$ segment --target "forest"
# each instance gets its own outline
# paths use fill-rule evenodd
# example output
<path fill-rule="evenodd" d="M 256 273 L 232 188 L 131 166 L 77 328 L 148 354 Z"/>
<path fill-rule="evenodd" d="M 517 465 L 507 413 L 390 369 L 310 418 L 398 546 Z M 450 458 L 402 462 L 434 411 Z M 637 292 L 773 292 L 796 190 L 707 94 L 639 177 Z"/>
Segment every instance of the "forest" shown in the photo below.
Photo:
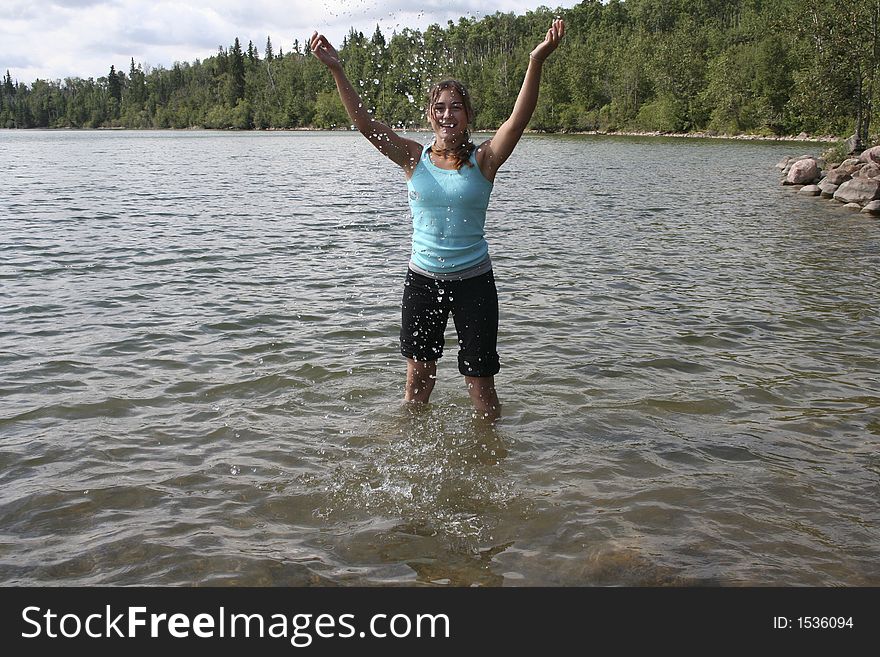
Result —
<path fill-rule="evenodd" d="M 389 35 L 350 30 L 338 48 L 348 75 L 376 117 L 398 128 L 423 128 L 424 92 L 431 82 L 444 77 L 457 77 L 470 88 L 476 112 L 476 129 L 495 130 L 510 113 L 526 69 L 529 51 L 541 40 L 554 15 L 566 19 L 565 43 L 545 65 L 539 104 L 529 127 L 539 131 L 653 131 L 665 133 L 707 132 L 720 134 L 860 136 L 866 143 L 877 124 L 880 105 L 880 0 L 843 0 L 815 3 L 775 0 L 586 0 L 569 9 L 539 7 L 522 15 L 503 13 L 431 25 L 423 31 L 406 28 Z M 29 85 L 13 80 L 8 69 L 0 86 L 0 128 L 177 128 L 244 129 L 347 128 L 349 124 L 329 73 L 308 51 L 308 33 L 285 44 L 243 44 L 238 38 L 204 59 L 148 69 L 132 59 L 119 69 L 111 62 L 107 75 L 96 79 L 37 80 Z"/>

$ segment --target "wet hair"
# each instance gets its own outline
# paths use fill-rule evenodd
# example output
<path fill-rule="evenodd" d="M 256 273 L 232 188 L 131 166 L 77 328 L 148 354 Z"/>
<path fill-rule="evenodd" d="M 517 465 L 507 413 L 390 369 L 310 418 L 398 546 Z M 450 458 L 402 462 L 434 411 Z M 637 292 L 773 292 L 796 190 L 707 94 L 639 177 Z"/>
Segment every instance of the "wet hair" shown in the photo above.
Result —
<path fill-rule="evenodd" d="M 426 112 L 427 116 L 432 116 L 433 106 L 437 101 L 442 91 L 449 89 L 456 91 L 462 98 L 469 126 L 473 123 L 475 115 L 468 91 L 460 81 L 453 79 L 446 79 L 432 85 L 428 90 Z M 450 154 L 454 157 L 456 169 L 460 170 L 463 165 L 473 166 L 469 159 L 476 145 L 471 141 L 469 129 L 465 131 L 463 143 L 453 151 L 438 148 L 432 144 L 431 151 L 438 154 Z"/>

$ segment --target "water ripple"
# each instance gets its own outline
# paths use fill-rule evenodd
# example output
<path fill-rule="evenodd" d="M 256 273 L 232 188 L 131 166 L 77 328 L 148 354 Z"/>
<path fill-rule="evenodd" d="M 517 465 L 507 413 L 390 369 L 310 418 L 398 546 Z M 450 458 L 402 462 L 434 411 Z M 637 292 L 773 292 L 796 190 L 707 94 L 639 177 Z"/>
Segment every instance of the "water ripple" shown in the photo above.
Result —
<path fill-rule="evenodd" d="M 0 156 L 9 201 L 0 214 L 0 582 L 9 585 L 568 585 L 877 585 L 880 580 L 880 463 L 876 456 L 880 399 L 880 224 L 783 190 L 770 169 L 789 150 L 780 144 L 527 135 L 499 177 L 486 223 L 501 303 L 499 387 L 505 415 L 495 427 L 475 418 L 457 368 L 450 332 L 432 404 L 422 409 L 402 404 L 404 364 L 397 351 L 399 305 L 411 231 L 402 177 L 358 136 L 345 133 L 79 132 L 6 132 Z M 627 177 L 646 170 L 664 175 L 640 175 L 637 196 Z M 368 166 L 369 179 L 339 174 Z M 292 163 L 310 161 L 308 176 Z"/>

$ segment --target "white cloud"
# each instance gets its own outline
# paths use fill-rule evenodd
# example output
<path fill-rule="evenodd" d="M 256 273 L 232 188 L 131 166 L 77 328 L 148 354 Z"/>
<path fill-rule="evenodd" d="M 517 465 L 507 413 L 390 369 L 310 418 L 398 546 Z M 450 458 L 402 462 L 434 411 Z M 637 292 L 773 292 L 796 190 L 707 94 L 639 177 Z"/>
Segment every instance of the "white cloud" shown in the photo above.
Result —
<path fill-rule="evenodd" d="M 94 77 L 106 75 L 111 64 L 126 71 L 132 58 L 139 63 L 169 67 L 176 61 L 190 62 L 214 55 L 218 46 L 229 46 L 237 36 L 245 46 L 251 40 L 262 53 L 268 35 L 276 49 L 290 50 L 295 38 L 301 43 L 316 29 L 338 44 L 351 26 L 370 35 L 378 23 L 385 34 L 406 27 L 424 29 L 433 22 L 445 26 L 447 20 L 465 16 L 477 18 L 500 11 L 522 14 L 541 5 L 540 0 L 252 0 L 245 2 L 238 0 L 53 0 L 46 2 L 18 0 L 5 0 L 0 39 L 0 70 L 9 69 L 14 79 L 28 84 L 37 78 L 62 79 L 69 76 Z M 576 0 L 568 0 L 563 6 L 572 6 Z"/>

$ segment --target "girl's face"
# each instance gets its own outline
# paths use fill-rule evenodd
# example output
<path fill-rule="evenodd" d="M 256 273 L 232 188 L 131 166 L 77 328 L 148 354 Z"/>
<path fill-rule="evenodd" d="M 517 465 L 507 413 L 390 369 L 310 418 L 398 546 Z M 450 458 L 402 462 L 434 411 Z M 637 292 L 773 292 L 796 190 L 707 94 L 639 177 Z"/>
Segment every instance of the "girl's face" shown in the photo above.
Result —
<path fill-rule="evenodd" d="M 453 88 L 447 88 L 441 90 L 436 100 L 428 109 L 428 118 L 437 138 L 446 141 L 454 141 L 463 136 L 468 127 L 469 122 L 464 100 L 457 90 Z"/>

